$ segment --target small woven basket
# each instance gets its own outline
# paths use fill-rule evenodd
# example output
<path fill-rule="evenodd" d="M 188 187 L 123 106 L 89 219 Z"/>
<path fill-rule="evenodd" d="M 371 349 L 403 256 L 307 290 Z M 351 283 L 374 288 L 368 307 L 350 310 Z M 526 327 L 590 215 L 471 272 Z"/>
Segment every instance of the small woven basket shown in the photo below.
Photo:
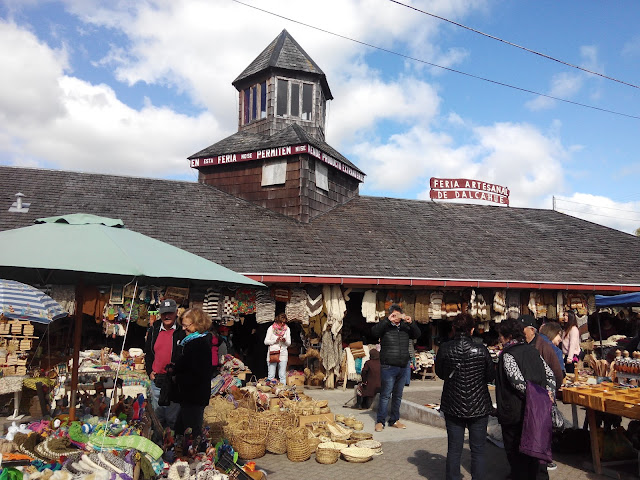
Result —
<path fill-rule="evenodd" d="M 345 417 L 343 423 L 348 427 L 353 427 L 356 421 L 354 417 Z"/>
<path fill-rule="evenodd" d="M 357 431 L 359 431 L 363 430 L 364 426 L 363 422 L 356 420 L 353 424 L 352 428 Z"/>
<path fill-rule="evenodd" d="M 308 443 L 312 453 L 316 451 L 317 451 L 317 447 L 322 443 L 319 437 L 309 437 L 307 441 Z"/>
<path fill-rule="evenodd" d="M 333 447 L 334 443 L 328 442 L 319 444 L 316 450 L 316 462 L 323 464 L 332 464 L 337 462 L 340 456 L 340 450 Z"/>
<path fill-rule="evenodd" d="M 297 462 L 307 461 L 311 455 L 311 449 L 308 442 L 308 434 L 306 428 L 303 427 L 287 430 L 287 457 L 290 461 Z"/>

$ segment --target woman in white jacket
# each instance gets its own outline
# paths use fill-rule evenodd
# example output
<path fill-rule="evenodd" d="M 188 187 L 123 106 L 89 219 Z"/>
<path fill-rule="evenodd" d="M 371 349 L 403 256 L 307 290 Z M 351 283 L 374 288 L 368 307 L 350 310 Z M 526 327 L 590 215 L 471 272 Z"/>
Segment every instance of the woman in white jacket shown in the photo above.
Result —
<path fill-rule="evenodd" d="M 268 328 L 264 343 L 265 345 L 269 346 L 267 354 L 268 372 L 268 379 L 271 380 L 275 378 L 276 371 L 276 367 L 279 363 L 278 375 L 279 374 L 279 382 L 286 385 L 286 371 L 288 356 L 288 348 L 291 344 L 291 336 L 289 327 L 286 325 L 287 319 L 285 314 L 281 313 L 276 318 L 274 323 Z M 278 361 L 272 361 L 275 354 L 278 354 Z"/>

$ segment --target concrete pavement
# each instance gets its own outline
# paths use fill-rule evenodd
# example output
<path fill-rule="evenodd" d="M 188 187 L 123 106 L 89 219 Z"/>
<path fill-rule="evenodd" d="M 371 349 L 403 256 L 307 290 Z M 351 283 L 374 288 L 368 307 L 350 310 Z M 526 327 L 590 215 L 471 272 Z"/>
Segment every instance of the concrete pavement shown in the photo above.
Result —
<path fill-rule="evenodd" d="M 430 479 L 445 479 L 445 462 L 447 451 L 447 437 L 445 429 L 437 426 L 439 416 L 432 411 L 424 413 L 423 403 L 439 403 L 442 382 L 438 380 L 414 381 L 405 390 L 401 412 L 402 422 L 407 425 L 407 430 L 401 430 L 387 427 L 380 433 L 374 432 L 375 410 L 361 411 L 342 406 L 353 397 L 353 388 L 344 391 L 340 388 L 334 390 L 306 389 L 305 393 L 318 400 L 326 398 L 333 413 L 340 413 L 353 416 L 364 423 L 364 431 L 373 433 L 375 439 L 382 443 L 383 454 L 364 464 L 349 463 L 340 458 L 336 464 L 324 465 L 315 461 L 315 455 L 305 462 L 295 463 L 288 460 L 286 455 L 267 454 L 255 463 L 269 474 L 269 480 L 333 480 L 339 478 L 351 478 L 355 480 Z M 581 455 L 554 454 L 554 460 L 559 468 L 549 472 L 550 480 L 604 479 L 609 477 L 594 474 L 585 463 L 589 461 L 591 455 L 588 451 Z M 504 450 L 487 441 L 487 479 L 504 479 L 509 470 Z M 462 479 L 470 479 L 470 452 L 466 440 L 462 458 Z M 626 468 L 620 478 L 638 478 L 637 465 Z M 570 406 L 561 406 L 562 412 L 571 417 Z"/>

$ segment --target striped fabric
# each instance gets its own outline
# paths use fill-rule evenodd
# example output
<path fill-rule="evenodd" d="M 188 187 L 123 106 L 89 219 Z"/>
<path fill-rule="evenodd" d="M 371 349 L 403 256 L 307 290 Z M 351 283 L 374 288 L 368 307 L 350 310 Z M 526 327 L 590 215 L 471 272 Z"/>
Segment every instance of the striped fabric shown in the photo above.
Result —
<path fill-rule="evenodd" d="M 12 319 L 33 321 L 46 324 L 57 319 L 67 316 L 67 312 L 56 302 L 51 298 L 38 289 L 22 283 L 10 280 L 0 280 L 0 313 L 6 317 Z"/>
<path fill-rule="evenodd" d="M 220 318 L 220 308 L 221 292 L 213 288 L 209 288 L 206 293 L 204 300 L 203 306 L 203 310 L 213 319 Z"/>

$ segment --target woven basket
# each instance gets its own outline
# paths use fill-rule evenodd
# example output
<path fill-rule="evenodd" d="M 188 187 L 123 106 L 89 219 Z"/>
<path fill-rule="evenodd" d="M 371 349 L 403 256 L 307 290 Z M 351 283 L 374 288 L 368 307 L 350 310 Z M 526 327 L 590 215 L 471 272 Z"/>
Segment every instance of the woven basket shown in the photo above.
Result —
<path fill-rule="evenodd" d="M 286 430 L 280 427 L 272 425 L 267 434 L 266 441 L 266 450 L 271 453 L 276 454 L 282 454 L 286 453 L 287 449 L 287 443 Z"/>
<path fill-rule="evenodd" d="M 311 455 L 311 449 L 308 442 L 308 434 L 306 428 L 302 427 L 303 428 L 295 428 L 287 431 L 287 457 L 290 461 L 297 462 L 307 461 Z"/>
<path fill-rule="evenodd" d="M 358 440 L 358 441 L 362 440 L 366 440 L 373 439 L 373 435 L 372 433 L 364 432 L 353 432 L 350 437 L 350 439 Z"/>
<path fill-rule="evenodd" d="M 345 418 L 344 415 L 340 414 L 336 414 L 335 417 L 335 421 L 338 422 L 344 422 Z"/>
<path fill-rule="evenodd" d="M 341 454 L 346 461 L 354 463 L 364 463 L 370 460 L 374 454 L 373 450 L 367 448 L 351 447 L 341 449 Z"/>
<path fill-rule="evenodd" d="M 241 459 L 248 460 L 259 458 L 265 455 L 266 447 L 266 433 L 252 430 L 242 430 L 236 432 L 231 443 L 234 449 L 238 454 Z"/>
<path fill-rule="evenodd" d="M 340 450 L 332 447 L 332 443 L 321 443 L 316 450 L 316 462 L 323 464 L 332 464 L 337 462 L 340 456 Z"/>
<path fill-rule="evenodd" d="M 315 405 L 318 407 L 323 408 L 328 406 L 328 400 L 318 400 Z"/>
<path fill-rule="evenodd" d="M 295 426 L 296 422 L 296 417 L 294 413 L 288 412 L 269 412 L 272 417 L 271 427 L 280 427 L 284 429 L 290 428 Z"/>
<path fill-rule="evenodd" d="M 348 427 L 353 427 L 356 421 L 354 417 L 345 417 L 343 421 L 344 424 Z"/>
<path fill-rule="evenodd" d="M 355 447 L 372 449 L 375 454 L 379 454 L 382 453 L 382 446 L 381 442 L 375 440 L 369 439 L 371 440 L 364 440 L 358 441 L 355 445 Z"/>
<path fill-rule="evenodd" d="M 352 428 L 357 431 L 359 431 L 363 430 L 364 426 L 363 422 L 359 421 L 356 420 L 353 425 Z"/>
<path fill-rule="evenodd" d="M 311 450 L 312 453 L 316 451 L 317 451 L 317 447 L 322 443 L 319 437 L 309 437 L 307 441 Z"/>
<path fill-rule="evenodd" d="M 332 432 L 330 436 L 332 441 L 342 441 L 346 443 L 346 441 L 350 438 L 351 434 L 352 433 L 339 434 L 333 433 Z"/>
<path fill-rule="evenodd" d="M 269 430 L 273 419 L 271 415 L 258 413 L 250 416 L 248 420 L 249 429 L 261 432 L 265 435 Z"/>
<path fill-rule="evenodd" d="M 320 410 L 320 414 L 324 414 L 331 413 L 331 409 L 327 406 L 325 407 L 321 407 Z"/>

